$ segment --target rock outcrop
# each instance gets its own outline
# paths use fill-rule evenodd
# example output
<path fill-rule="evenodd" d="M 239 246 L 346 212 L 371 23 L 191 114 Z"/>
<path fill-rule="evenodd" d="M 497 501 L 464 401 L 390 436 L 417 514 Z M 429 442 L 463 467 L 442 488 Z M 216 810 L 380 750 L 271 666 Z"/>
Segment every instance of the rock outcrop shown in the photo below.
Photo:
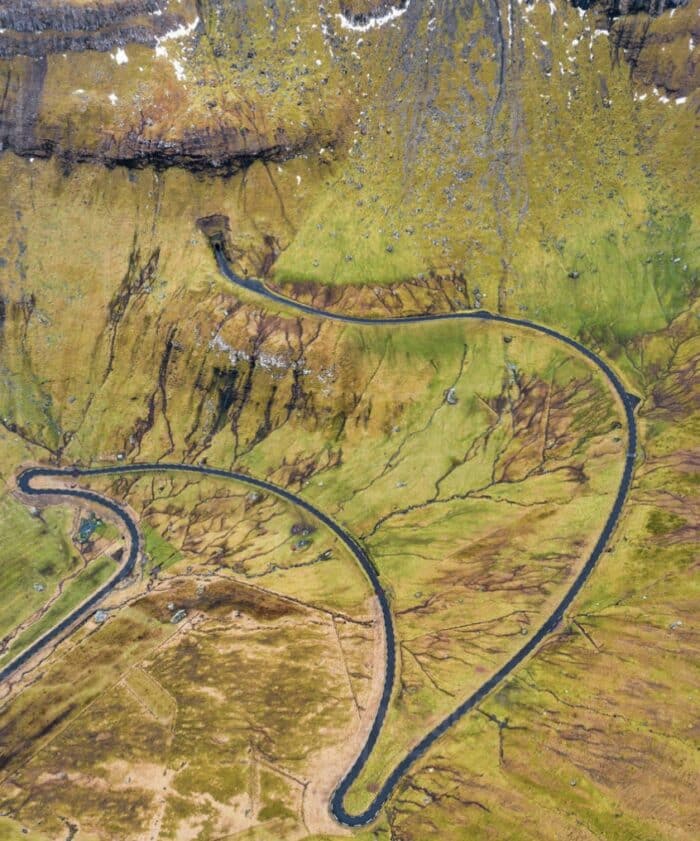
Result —
<path fill-rule="evenodd" d="M 616 60 L 629 63 L 632 78 L 646 86 L 651 86 L 676 99 L 686 96 L 698 87 L 698 66 L 700 59 L 697 46 L 700 41 L 700 19 L 689 0 L 571 0 L 573 7 L 589 11 L 597 16 L 596 28 L 609 30 Z"/>
<path fill-rule="evenodd" d="M 186 85 L 184 66 L 195 53 L 204 28 L 197 14 L 199 7 L 194 1 L 170 5 L 166 0 L 111 0 L 107 2 L 70 3 L 33 0 L 12 0 L 0 10 L 0 151 L 11 150 L 20 155 L 45 158 L 56 155 L 68 169 L 76 163 L 90 162 L 131 167 L 181 167 L 189 170 L 231 174 L 256 160 L 283 161 L 316 145 L 333 145 L 333 137 L 306 127 L 279 125 L 261 127 L 252 102 L 232 102 L 227 95 L 225 107 L 215 89 L 201 97 L 202 79 Z M 51 85 L 52 53 L 112 52 L 111 57 L 82 58 L 91 74 L 83 81 L 79 74 L 73 74 L 74 81 L 54 90 Z M 142 50 L 130 66 L 124 47 L 137 44 L 155 48 L 150 56 Z"/>
<path fill-rule="evenodd" d="M 54 4 L 41 3 L 36 0 L 14 0 L 0 10 L 0 58 L 7 59 L 22 55 L 36 57 L 57 53 L 88 50 L 105 51 L 131 43 L 137 43 L 155 46 L 159 37 L 183 24 L 183 17 L 169 12 L 162 0 L 113 0 L 113 2 L 78 5 L 68 3 Z"/>
<path fill-rule="evenodd" d="M 653 12 L 641 11 L 616 18 L 610 26 L 610 36 L 615 56 L 629 64 L 632 77 L 646 87 L 650 87 L 675 100 L 689 96 L 698 86 L 698 72 L 700 65 L 700 18 L 693 7 L 682 5 L 661 15 Z"/>
<path fill-rule="evenodd" d="M 667 10 L 689 5 L 687 0 L 572 0 L 572 5 L 577 9 L 594 9 L 603 11 L 610 20 L 627 15 L 635 15 L 639 12 L 644 12 L 652 17 L 656 17 Z"/>
<path fill-rule="evenodd" d="M 155 13 L 162 13 L 166 4 L 160 0 L 112 0 L 108 2 L 77 5 L 73 3 L 49 3 L 38 0 L 8 0 L 0 10 L 0 28 L 23 32 L 37 33 L 49 30 L 66 32 L 77 31 L 93 31 L 108 25 L 122 22 L 130 17 Z"/>
<path fill-rule="evenodd" d="M 87 144 L 71 143 L 63 127 L 47 125 L 38 121 L 43 87 L 47 69 L 47 58 L 17 58 L 4 83 L 4 94 L 0 100 L 0 152 L 7 149 L 21 155 L 43 158 L 57 156 L 66 168 L 85 162 L 101 163 L 107 166 L 124 166 L 135 168 L 150 166 L 161 169 L 175 166 L 196 172 L 213 172 L 223 175 L 245 168 L 257 160 L 280 162 L 300 154 L 316 145 L 332 145 L 333 137 L 315 137 L 311 132 L 291 137 L 281 129 L 271 136 L 253 136 L 243 127 L 237 127 L 231 123 L 209 124 L 166 138 L 142 125 L 130 127 L 121 132 L 103 130 L 97 142 Z"/>
<path fill-rule="evenodd" d="M 636 14 L 642 12 L 655 17 L 667 10 L 687 5 L 689 0 L 572 0 L 572 5 L 576 8 L 587 10 L 591 9 L 602 12 L 611 20 L 623 16 Z"/>

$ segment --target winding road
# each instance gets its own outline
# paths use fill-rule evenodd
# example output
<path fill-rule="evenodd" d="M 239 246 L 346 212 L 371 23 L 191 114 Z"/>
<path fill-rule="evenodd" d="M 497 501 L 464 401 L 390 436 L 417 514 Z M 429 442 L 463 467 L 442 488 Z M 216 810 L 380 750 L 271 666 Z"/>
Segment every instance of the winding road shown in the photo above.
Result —
<path fill-rule="evenodd" d="M 391 610 L 378 573 L 361 545 L 336 522 L 307 501 L 282 487 L 238 472 L 191 464 L 135 463 L 97 468 L 31 468 L 18 475 L 18 487 L 25 495 L 72 498 L 106 507 L 122 522 L 130 538 L 129 555 L 118 573 L 71 613 L 0 671 L 0 681 L 5 680 L 67 631 L 86 621 L 94 607 L 120 582 L 132 574 L 139 554 L 140 540 L 137 524 L 127 510 L 115 501 L 88 490 L 67 488 L 60 484 L 54 487 L 37 487 L 34 479 L 57 480 L 131 473 L 174 472 L 191 473 L 238 481 L 273 494 L 307 511 L 330 529 L 346 545 L 368 577 L 381 608 L 387 655 L 382 695 L 371 729 L 358 756 L 335 790 L 330 801 L 331 812 L 338 822 L 350 827 L 361 826 L 374 820 L 402 777 L 439 737 L 480 702 L 524 661 L 561 622 L 567 609 L 592 572 L 618 521 L 631 484 L 637 445 L 637 428 L 634 411 L 639 399 L 627 392 L 617 375 L 602 358 L 575 340 L 547 327 L 529 321 L 479 310 L 430 315 L 370 318 L 327 312 L 285 297 L 271 290 L 259 280 L 238 276 L 227 261 L 220 243 L 213 241 L 218 268 L 229 281 L 287 309 L 291 308 L 312 317 L 365 326 L 388 326 L 452 320 L 490 320 L 531 330 L 559 341 L 585 357 L 603 373 L 620 401 L 626 421 L 627 443 L 623 473 L 612 508 L 590 555 L 554 611 L 518 651 L 493 675 L 415 745 L 393 769 L 367 808 L 358 814 L 350 814 L 343 805 L 346 794 L 361 772 L 376 745 L 391 698 L 396 669 L 396 645 Z"/>

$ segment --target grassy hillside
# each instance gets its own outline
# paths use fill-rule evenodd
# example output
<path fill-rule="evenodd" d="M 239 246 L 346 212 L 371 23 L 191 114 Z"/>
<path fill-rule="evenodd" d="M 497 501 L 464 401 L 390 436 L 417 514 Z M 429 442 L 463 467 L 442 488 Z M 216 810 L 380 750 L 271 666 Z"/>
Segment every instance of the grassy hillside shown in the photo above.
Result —
<path fill-rule="evenodd" d="M 51 26 L 38 27 L 36 6 L 12 0 L 3 11 L 0 45 L 0 370 L 0 627 L 6 656 L 56 620 L 115 569 L 107 544 L 123 542 L 112 530 L 82 556 L 72 538 L 84 510 L 64 505 L 31 512 L 14 490 L 21 465 L 200 462 L 269 479 L 306 497 L 363 542 L 387 591 L 397 636 L 397 676 L 381 740 L 346 804 L 362 809 L 406 751 L 511 656 L 548 616 L 584 562 L 611 506 L 627 447 L 620 405 L 596 370 L 571 350 L 534 331 L 479 321 L 359 328 L 305 316 L 240 289 L 221 276 L 199 219 L 219 215 L 235 269 L 321 307 L 371 316 L 484 308 L 553 326 L 599 353 L 638 398 L 640 436 L 632 493 L 602 561 L 553 636 L 475 711 L 442 737 L 401 783 L 374 826 L 356 833 L 358 839 L 693 839 L 700 817 L 691 797 L 699 776 L 691 711 L 697 704 L 696 482 L 699 235 L 697 124 L 698 5 L 615 17 L 609 3 L 583 11 L 563 2 L 371 2 L 348 0 L 241 3 L 176 0 L 116 12 L 102 3 L 51 4 Z M 328 798 L 362 743 L 381 687 L 382 640 L 368 582 L 337 541 L 290 506 L 238 484 L 163 475 L 93 480 L 88 485 L 131 506 L 145 535 L 136 575 L 106 600 L 107 622 L 89 622 L 1 694 L 0 839 L 331 839 L 345 834 L 328 815 Z"/>

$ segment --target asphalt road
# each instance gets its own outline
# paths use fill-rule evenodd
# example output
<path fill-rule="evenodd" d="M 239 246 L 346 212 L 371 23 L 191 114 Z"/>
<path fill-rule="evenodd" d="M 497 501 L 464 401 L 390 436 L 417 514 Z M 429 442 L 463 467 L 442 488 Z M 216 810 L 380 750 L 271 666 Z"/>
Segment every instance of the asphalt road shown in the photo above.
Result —
<path fill-rule="evenodd" d="M 381 607 L 386 643 L 387 658 L 383 690 L 377 713 L 362 750 L 333 793 L 330 803 L 331 812 L 340 823 L 349 826 L 361 826 L 374 820 L 395 787 L 411 766 L 449 728 L 478 704 L 525 660 L 561 622 L 567 609 L 590 575 L 615 528 L 631 485 L 637 444 L 637 428 L 634 411 L 639 399 L 626 392 L 620 380 L 604 359 L 575 340 L 548 327 L 524 320 L 478 310 L 452 313 L 388 318 L 366 318 L 323 311 L 275 293 L 258 280 L 239 276 L 231 269 L 219 244 L 214 244 L 217 262 L 221 273 L 231 282 L 286 308 L 291 308 L 313 317 L 366 326 L 390 326 L 441 321 L 472 320 L 490 320 L 531 330 L 565 344 L 592 362 L 604 375 L 618 397 L 625 416 L 627 439 L 624 469 L 614 502 L 603 528 L 589 557 L 555 610 L 515 654 L 486 682 L 415 745 L 393 769 L 369 806 L 359 814 L 350 814 L 343 805 L 346 794 L 363 769 L 377 742 L 390 701 L 395 675 L 395 636 L 389 603 L 378 574 L 363 547 L 337 523 L 307 501 L 284 488 L 237 472 L 189 464 L 128 464 L 88 469 L 30 468 L 18 477 L 19 488 L 27 495 L 59 496 L 78 499 L 107 507 L 122 521 L 130 537 L 130 550 L 127 560 L 116 575 L 85 602 L 0 671 L 0 681 L 8 678 L 51 642 L 88 619 L 92 610 L 119 582 L 132 574 L 138 557 L 140 541 L 137 525 L 125 509 L 115 502 L 87 490 L 64 488 L 36 488 L 32 483 L 34 478 L 58 479 L 145 472 L 185 472 L 236 480 L 271 493 L 302 508 L 330 528 L 350 550 L 368 577 Z"/>

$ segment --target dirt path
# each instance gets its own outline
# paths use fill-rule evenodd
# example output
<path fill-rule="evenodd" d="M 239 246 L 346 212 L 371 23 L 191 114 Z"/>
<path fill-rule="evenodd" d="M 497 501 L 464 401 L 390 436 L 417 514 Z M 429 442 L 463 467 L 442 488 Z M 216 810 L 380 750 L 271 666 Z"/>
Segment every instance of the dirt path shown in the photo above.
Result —
<path fill-rule="evenodd" d="M 332 794 L 366 743 L 372 725 L 377 715 L 384 686 L 387 651 L 381 608 L 377 597 L 371 599 L 373 626 L 375 630 L 371 666 L 371 681 L 369 691 L 364 699 L 364 709 L 355 730 L 340 743 L 319 753 L 308 771 L 309 781 L 305 787 L 302 802 L 303 821 L 311 834 L 351 835 L 351 830 L 340 825 L 331 813 L 329 805 Z"/>

